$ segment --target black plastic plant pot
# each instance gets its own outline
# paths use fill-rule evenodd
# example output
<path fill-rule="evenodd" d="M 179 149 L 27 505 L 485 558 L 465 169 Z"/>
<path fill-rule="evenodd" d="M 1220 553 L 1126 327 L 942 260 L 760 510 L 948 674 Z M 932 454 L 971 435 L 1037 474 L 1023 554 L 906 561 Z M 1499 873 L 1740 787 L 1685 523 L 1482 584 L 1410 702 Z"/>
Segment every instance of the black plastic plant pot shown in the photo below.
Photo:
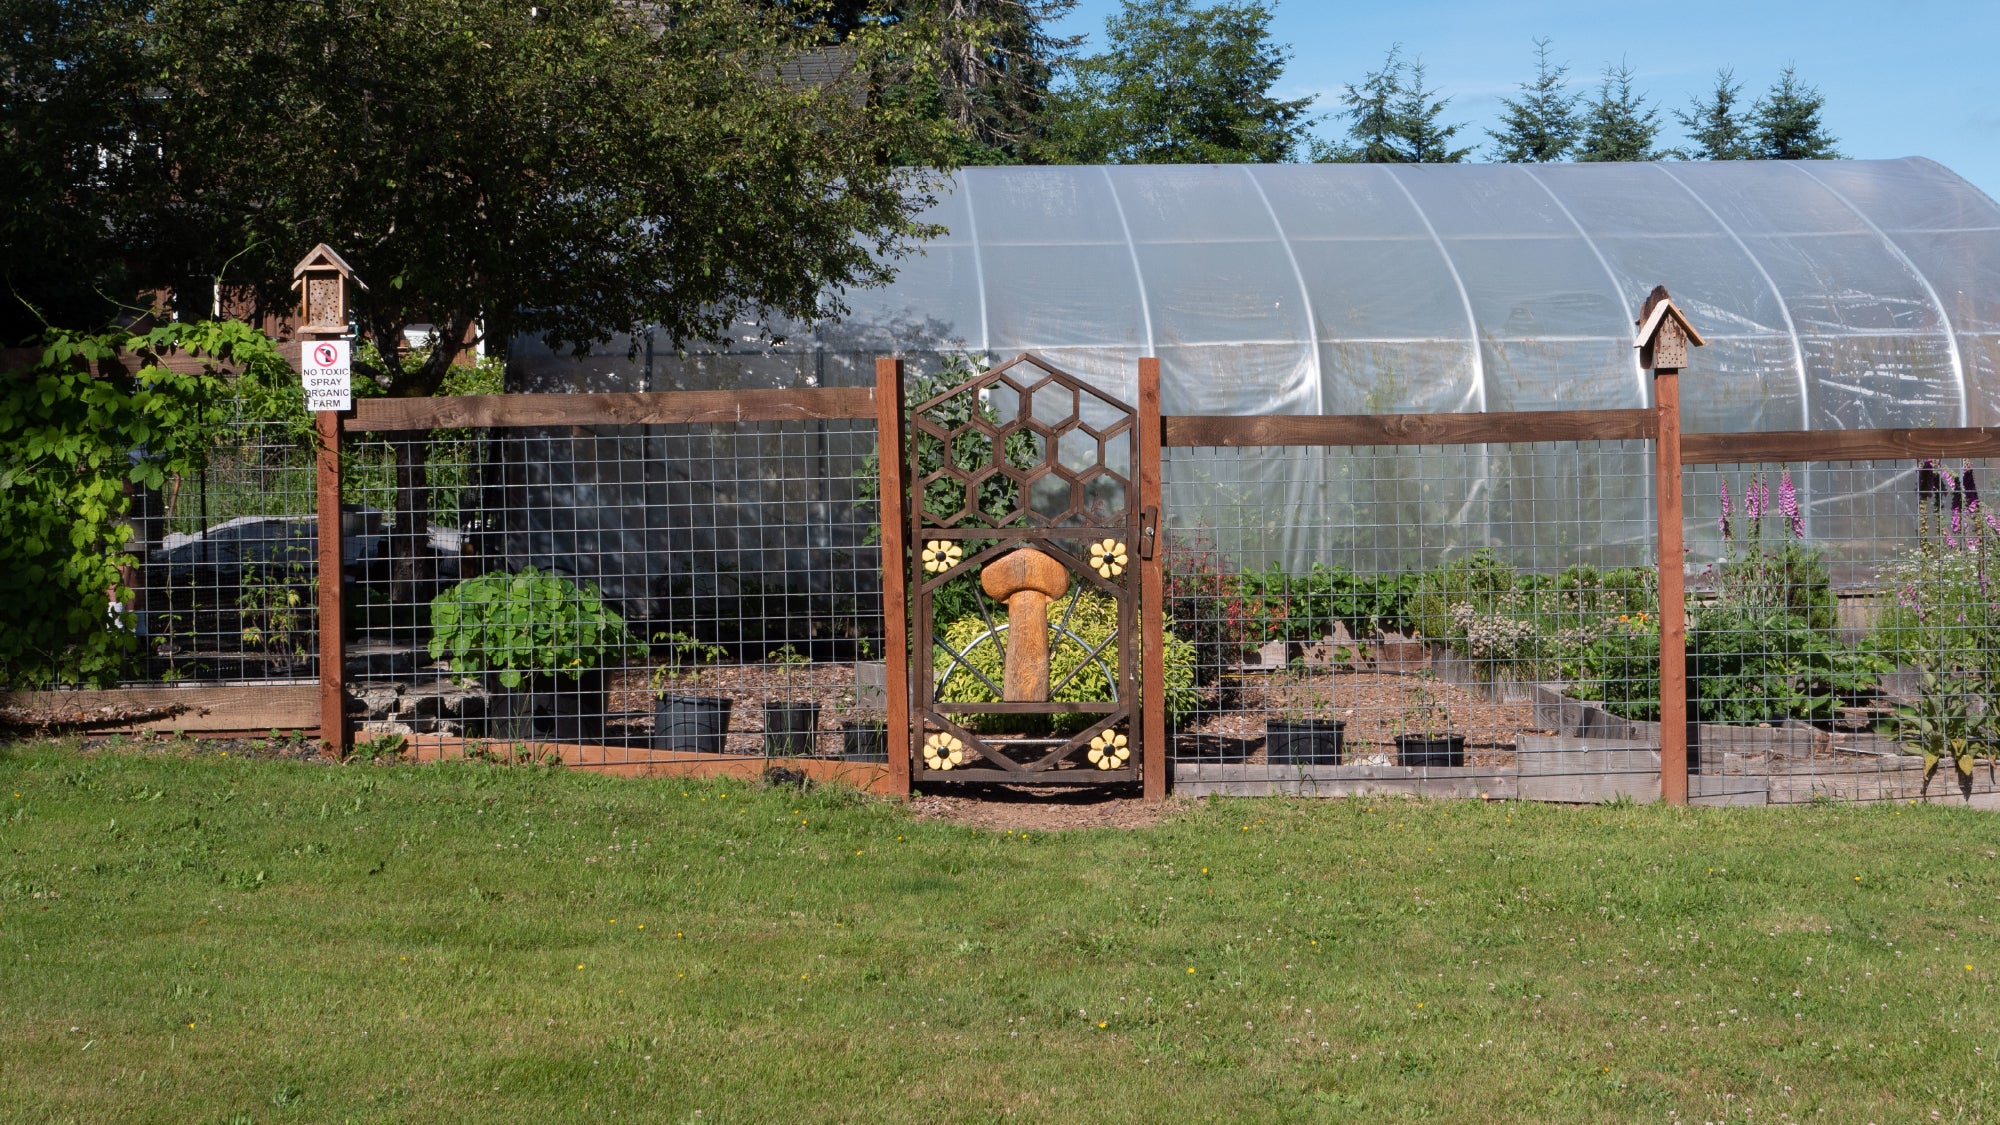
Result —
<path fill-rule="evenodd" d="M 888 762 L 887 748 L 888 742 L 886 722 L 843 722 L 841 726 L 842 736 L 842 755 L 845 760 L 868 762 Z"/>
<path fill-rule="evenodd" d="M 1399 735 L 1395 737 L 1398 764 L 1405 767 L 1464 767 L 1466 736 L 1461 734 L 1440 735 Z"/>
<path fill-rule="evenodd" d="M 492 671 L 481 675 L 487 697 L 481 730 L 485 738 L 513 742 L 541 742 L 601 743 L 607 706 L 606 677 L 602 669 L 584 669 L 575 680 L 566 675 L 541 673 L 525 676 L 516 687 L 506 687 Z"/>
<path fill-rule="evenodd" d="M 655 700 L 652 748 L 657 750 L 719 754 L 724 751 L 733 699 L 725 696 L 695 696 L 663 695 Z"/>
<path fill-rule="evenodd" d="M 1287 765 L 1339 765 L 1342 759 L 1345 721 L 1316 719 L 1294 720 L 1271 719 L 1266 722 L 1266 755 L 1268 763 Z"/>
<path fill-rule="evenodd" d="M 767 757 L 798 757 L 811 756 L 814 751 L 814 734 L 818 724 L 820 704 L 767 701 L 763 708 L 765 729 L 764 738 L 764 752 Z"/>

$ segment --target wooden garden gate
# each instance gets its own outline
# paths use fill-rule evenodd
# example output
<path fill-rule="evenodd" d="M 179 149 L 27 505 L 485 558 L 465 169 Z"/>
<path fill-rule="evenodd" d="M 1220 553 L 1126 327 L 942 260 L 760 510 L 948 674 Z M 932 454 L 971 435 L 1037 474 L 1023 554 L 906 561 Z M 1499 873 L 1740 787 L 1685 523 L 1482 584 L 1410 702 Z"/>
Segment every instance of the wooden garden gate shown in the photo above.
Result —
<path fill-rule="evenodd" d="M 1159 419 L 1157 362 L 1141 362 L 1137 406 L 1112 397 L 1027 352 L 905 408 L 900 361 L 878 365 L 878 404 L 882 433 L 883 558 L 904 560 L 901 574 L 885 572 L 891 701 L 907 701 L 904 716 L 890 715 L 912 782 L 973 782 L 1070 786 L 1144 782 L 1149 797 L 1165 792 L 1164 714 L 1149 686 L 1163 683 L 1159 535 Z"/>

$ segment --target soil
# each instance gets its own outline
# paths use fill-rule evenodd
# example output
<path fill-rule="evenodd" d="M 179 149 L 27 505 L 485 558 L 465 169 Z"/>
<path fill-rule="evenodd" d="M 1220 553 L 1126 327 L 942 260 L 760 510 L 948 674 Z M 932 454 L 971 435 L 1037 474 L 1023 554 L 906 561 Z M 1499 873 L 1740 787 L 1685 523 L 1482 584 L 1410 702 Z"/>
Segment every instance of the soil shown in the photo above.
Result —
<path fill-rule="evenodd" d="M 1495 702 L 1480 689 L 1406 672 L 1287 671 L 1263 674 L 1235 673 L 1224 676 L 1219 685 L 1206 689 L 1199 710 L 1176 736 L 1177 757 L 1214 760 L 1219 752 L 1228 760 L 1264 761 L 1265 720 L 1284 716 L 1344 720 L 1346 761 L 1383 755 L 1385 765 L 1394 763 L 1394 738 L 1422 687 L 1443 705 L 1446 729 L 1467 735 L 1467 766 L 1505 766 L 1513 764 L 1516 735 L 1557 732 L 1536 728 L 1532 704 L 1525 702 Z"/>

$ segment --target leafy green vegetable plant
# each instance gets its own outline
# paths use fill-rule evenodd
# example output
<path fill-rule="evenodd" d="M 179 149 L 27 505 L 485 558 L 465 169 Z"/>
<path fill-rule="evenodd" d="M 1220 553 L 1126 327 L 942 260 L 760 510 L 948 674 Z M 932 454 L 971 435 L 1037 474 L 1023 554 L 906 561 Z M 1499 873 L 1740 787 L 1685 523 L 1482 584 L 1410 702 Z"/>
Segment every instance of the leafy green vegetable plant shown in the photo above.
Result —
<path fill-rule="evenodd" d="M 580 586 L 563 576 L 528 567 L 517 573 L 496 572 L 463 581 L 439 594 L 431 603 L 432 636 L 428 650 L 434 659 L 449 658 L 453 671 L 463 674 L 493 673 L 500 684 L 512 689 L 532 675 L 561 675 L 580 680 L 582 672 L 617 660 L 637 644 L 620 616 L 605 606 L 594 583 Z"/>
<path fill-rule="evenodd" d="M 1452 719 L 1441 685 L 1432 673 L 1425 671 L 1418 676 L 1414 687 L 1406 694 L 1403 705 L 1392 723 L 1393 734 L 1421 739 L 1440 739 L 1452 733 Z"/>
<path fill-rule="evenodd" d="M 667 651 L 667 660 L 654 669 L 651 685 L 657 693 L 673 686 L 683 686 L 691 684 L 698 678 L 701 667 L 718 663 L 728 654 L 722 646 L 704 643 L 687 632 L 677 631 L 655 634 L 653 638 L 654 645 L 664 645 Z"/>

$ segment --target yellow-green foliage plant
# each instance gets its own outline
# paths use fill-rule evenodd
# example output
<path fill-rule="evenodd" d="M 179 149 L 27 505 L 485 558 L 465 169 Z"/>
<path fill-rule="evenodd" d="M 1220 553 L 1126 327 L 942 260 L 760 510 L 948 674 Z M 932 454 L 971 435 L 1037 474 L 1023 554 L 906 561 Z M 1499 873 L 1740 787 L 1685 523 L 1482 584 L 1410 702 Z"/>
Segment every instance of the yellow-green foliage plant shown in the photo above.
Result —
<path fill-rule="evenodd" d="M 1049 607 L 1051 693 L 1057 702 L 1105 701 L 1112 698 L 1112 680 L 1118 667 L 1117 608 L 1114 599 L 1085 591 L 1060 599 Z M 997 615 L 993 631 L 978 614 L 952 620 L 943 630 L 943 640 L 950 650 L 965 654 L 957 665 L 945 647 L 934 648 L 933 669 L 938 673 L 949 671 L 938 693 L 939 701 L 957 703 L 998 702 L 998 696 L 987 683 L 1001 684 L 1005 665 L 1006 621 Z M 1176 635 L 1169 620 L 1164 627 L 1166 683 L 1164 694 L 1170 724 L 1194 709 L 1197 701 L 1194 645 Z M 1041 716 L 1003 715 L 968 715 L 972 730 L 1026 730 L 1048 725 L 1061 732 L 1081 729 L 1093 717 L 1081 714 L 1059 714 L 1043 725 Z"/>

